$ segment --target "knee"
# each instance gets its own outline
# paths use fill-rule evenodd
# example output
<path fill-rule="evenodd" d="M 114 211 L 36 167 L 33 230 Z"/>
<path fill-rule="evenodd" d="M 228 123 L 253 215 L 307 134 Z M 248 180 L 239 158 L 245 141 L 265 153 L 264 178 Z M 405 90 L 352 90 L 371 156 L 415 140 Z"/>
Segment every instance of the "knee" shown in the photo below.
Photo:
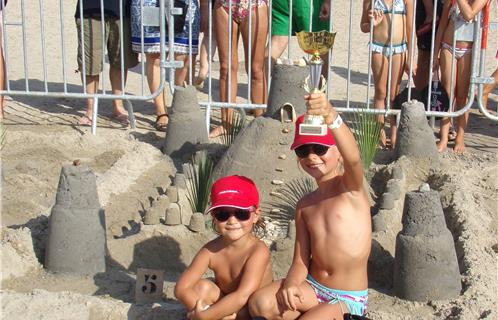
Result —
<path fill-rule="evenodd" d="M 250 298 L 248 302 L 248 308 L 250 313 L 253 317 L 257 316 L 261 316 L 270 319 L 271 317 L 271 310 L 273 309 L 274 299 L 270 299 L 264 294 L 260 291 L 256 291 Z"/>
<path fill-rule="evenodd" d="M 230 69 L 229 68 L 228 62 L 226 62 L 220 63 L 220 79 L 227 80 L 228 78 L 228 72 L 230 71 L 232 75 L 237 73 L 238 71 L 238 65 L 232 61 L 232 63 L 230 67 Z"/>
<path fill-rule="evenodd" d="M 382 101 L 386 99 L 387 93 L 385 87 L 376 86 L 375 89 L 375 98 L 376 100 L 380 100 Z"/>
<path fill-rule="evenodd" d="M 251 79 L 254 81 L 261 81 L 261 83 L 264 79 L 264 71 L 263 64 L 253 64 L 251 67 Z"/>

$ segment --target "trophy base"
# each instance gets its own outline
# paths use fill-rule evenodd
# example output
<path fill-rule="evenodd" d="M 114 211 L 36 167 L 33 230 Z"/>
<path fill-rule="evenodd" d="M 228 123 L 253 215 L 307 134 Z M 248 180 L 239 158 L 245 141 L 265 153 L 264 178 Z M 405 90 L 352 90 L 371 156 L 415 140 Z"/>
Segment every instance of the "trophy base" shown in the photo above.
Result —
<path fill-rule="evenodd" d="M 325 124 L 320 125 L 314 124 L 307 124 L 303 123 L 299 125 L 299 134 L 302 135 L 306 135 L 323 136 L 327 134 L 327 125 Z"/>

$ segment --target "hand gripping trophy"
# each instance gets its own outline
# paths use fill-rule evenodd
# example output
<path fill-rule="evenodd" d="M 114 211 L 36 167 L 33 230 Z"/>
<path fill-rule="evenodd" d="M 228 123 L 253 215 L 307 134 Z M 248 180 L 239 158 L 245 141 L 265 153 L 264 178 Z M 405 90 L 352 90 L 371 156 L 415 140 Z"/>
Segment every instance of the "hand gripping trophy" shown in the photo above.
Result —
<path fill-rule="evenodd" d="M 328 31 L 312 32 L 301 31 L 297 33 L 297 37 L 299 45 L 304 52 L 312 55 L 309 61 L 310 75 L 305 79 L 304 88 L 308 93 L 324 92 L 326 89 L 326 80 L 321 74 L 323 62 L 320 56 L 327 53 L 333 46 L 336 33 L 326 32 Z M 304 135 L 317 135 L 322 136 L 327 133 L 327 128 L 323 116 L 311 115 L 305 115 L 303 123 L 299 126 L 299 134 Z"/>

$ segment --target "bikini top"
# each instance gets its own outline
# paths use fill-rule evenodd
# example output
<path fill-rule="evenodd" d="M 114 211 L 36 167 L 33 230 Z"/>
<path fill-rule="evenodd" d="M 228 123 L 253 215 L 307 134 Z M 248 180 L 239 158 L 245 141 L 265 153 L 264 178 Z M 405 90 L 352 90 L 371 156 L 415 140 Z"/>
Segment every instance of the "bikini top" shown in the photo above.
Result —
<path fill-rule="evenodd" d="M 466 21 L 461 14 L 460 10 L 455 0 L 453 0 L 452 6 L 450 10 L 450 17 L 454 23 L 455 33 L 455 39 L 458 41 L 473 41 L 474 29 L 475 18 L 469 21 Z"/>
<path fill-rule="evenodd" d="M 381 10 L 384 14 L 389 13 L 406 15 L 406 11 L 405 4 L 404 0 L 393 0 L 392 8 L 388 7 L 384 0 L 375 0 L 373 8 L 376 10 Z"/>

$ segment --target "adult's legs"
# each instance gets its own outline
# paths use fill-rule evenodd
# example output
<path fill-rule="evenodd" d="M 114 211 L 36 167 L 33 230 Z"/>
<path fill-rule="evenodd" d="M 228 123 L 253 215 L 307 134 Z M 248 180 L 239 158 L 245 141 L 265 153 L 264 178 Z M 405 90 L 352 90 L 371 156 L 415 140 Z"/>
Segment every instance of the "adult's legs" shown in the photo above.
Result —
<path fill-rule="evenodd" d="M 449 50 L 443 49 L 440 54 L 440 67 L 442 87 L 443 86 L 449 96 L 453 89 L 451 86 L 451 66 L 453 62 L 452 58 L 453 58 L 452 54 Z M 440 139 L 437 145 L 437 151 L 443 151 L 446 149 L 448 142 L 448 136 L 449 130 L 451 125 L 450 118 L 444 117 L 440 122 Z"/>
<path fill-rule="evenodd" d="M 93 94 L 97 92 L 99 84 L 99 75 L 86 75 L 85 79 L 82 79 L 85 81 L 86 91 L 87 94 Z M 91 124 L 91 120 L 93 116 L 93 100 L 95 99 L 89 98 L 86 102 L 86 107 L 85 116 L 84 116 L 80 119 L 79 124 L 84 125 L 89 125 Z"/>
<path fill-rule="evenodd" d="M 189 83 L 190 83 L 190 77 L 189 73 L 190 69 L 190 59 L 188 54 L 175 54 L 175 60 L 178 61 L 182 61 L 183 63 L 183 67 L 175 70 L 175 85 L 179 86 L 183 86 L 184 82 Z M 192 55 L 192 76 L 195 75 L 195 65 L 196 55 Z"/>
<path fill-rule="evenodd" d="M 457 110 L 464 108 L 467 102 L 468 93 L 469 85 L 470 85 L 471 59 L 472 58 L 471 54 L 467 54 L 460 58 L 457 62 L 456 82 L 456 90 L 455 94 L 456 98 L 456 106 Z M 466 112 L 457 118 L 457 135 L 455 139 L 455 145 L 453 150 L 458 153 L 463 153 L 465 150 L 464 134 L 467 126 L 469 114 L 470 113 Z"/>
<path fill-rule="evenodd" d="M 220 82 L 219 95 L 221 102 L 235 102 L 237 93 L 238 52 L 237 54 L 238 43 L 239 25 L 232 20 L 229 21 L 229 17 L 226 11 L 221 5 L 217 5 L 214 12 L 215 29 L 218 46 L 218 53 L 220 61 Z M 216 137 L 225 133 L 228 127 L 232 122 L 233 109 L 229 108 L 221 108 L 221 125 L 212 130 L 209 135 L 210 139 Z M 228 43 L 229 35 L 231 38 L 232 47 L 231 52 L 231 66 L 229 71 L 229 47 Z M 228 23 L 231 23 L 232 32 L 231 36 L 228 32 Z M 228 80 L 230 72 L 230 83 Z"/>
<path fill-rule="evenodd" d="M 209 69 L 209 56 L 208 52 L 209 48 L 209 33 L 204 32 L 203 39 L 201 43 L 199 59 L 200 65 L 197 77 L 196 76 L 195 85 L 201 89 L 203 86 L 204 80 L 207 76 Z M 217 44 L 216 37 L 212 37 L 212 42 L 211 57 L 213 57 L 216 51 Z"/>
<path fill-rule="evenodd" d="M 266 101 L 266 87 L 264 71 L 265 58 L 264 57 L 266 40 L 268 31 L 268 7 L 264 5 L 252 12 L 251 26 L 249 26 L 249 17 L 246 18 L 240 27 L 245 51 L 246 71 L 249 67 L 247 64 L 249 60 L 248 57 L 251 53 L 251 97 L 252 103 L 259 104 L 264 104 Z M 256 117 L 261 115 L 264 111 L 261 109 L 257 109 L 253 111 Z M 249 46 L 249 28 L 251 27 L 252 38 Z"/>
<path fill-rule="evenodd" d="M 374 109 L 385 109 L 385 104 L 387 93 L 388 65 L 388 59 L 384 55 L 380 53 L 374 52 L 372 55 L 372 71 L 374 82 L 375 91 L 374 94 Z M 384 115 L 377 115 L 377 121 L 381 124 L 380 139 L 380 145 L 383 149 L 387 146 L 386 135 L 384 127 Z"/>
<path fill-rule="evenodd" d="M 429 80 L 429 76 L 431 69 L 429 65 L 430 61 L 430 51 L 418 50 L 417 66 L 415 75 L 413 78 L 414 84 L 417 90 L 420 92 L 428 85 Z"/>
<path fill-rule="evenodd" d="M 318 301 L 314 292 L 310 285 L 306 282 L 304 282 L 299 286 L 303 294 L 303 301 L 297 301 L 296 308 L 297 306 L 297 311 L 286 310 L 282 310 L 278 304 L 276 298 L 276 294 L 282 285 L 283 279 L 272 283 L 265 287 L 260 289 L 253 294 L 249 300 L 248 305 L 250 314 L 254 317 L 260 316 L 269 320 L 272 319 L 276 319 L 291 320 L 296 319 L 304 313 L 318 305 Z M 323 318 L 315 318 L 318 319 L 330 319 L 327 317 Z"/>
<path fill-rule="evenodd" d="M 111 66 L 109 72 L 109 76 L 111 84 L 112 91 L 114 95 L 121 95 L 123 91 L 123 87 L 126 83 L 127 77 L 127 70 L 124 71 L 124 85 L 121 81 L 121 69 Z M 126 111 L 123 106 L 122 99 L 114 99 L 113 102 L 113 109 L 112 114 L 114 118 L 121 119 L 127 119 L 128 115 Z"/>
<path fill-rule="evenodd" d="M 146 53 L 146 64 L 147 78 L 150 91 L 152 94 L 158 90 L 160 83 L 160 53 Z M 165 89 L 159 95 L 154 98 L 154 103 L 156 115 L 156 129 L 160 130 L 164 130 L 170 119 L 166 116 L 167 112 L 165 102 Z"/>

